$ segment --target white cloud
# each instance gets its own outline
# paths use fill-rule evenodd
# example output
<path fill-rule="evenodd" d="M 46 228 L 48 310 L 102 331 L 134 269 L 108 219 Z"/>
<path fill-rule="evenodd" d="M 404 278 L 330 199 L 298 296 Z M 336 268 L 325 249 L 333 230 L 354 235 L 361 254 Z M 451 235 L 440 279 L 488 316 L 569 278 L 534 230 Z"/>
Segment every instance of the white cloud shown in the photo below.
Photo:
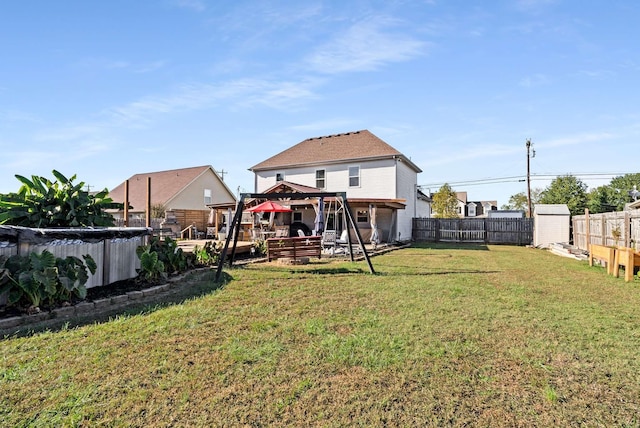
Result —
<path fill-rule="evenodd" d="M 402 33 L 390 31 L 390 27 L 398 25 L 398 23 L 388 19 L 379 18 L 357 23 L 349 28 L 346 33 L 337 35 L 331 42 L 321 47 L 307 59 L 308 64 L 316 71 L 329 74 L 346 72 L 374 70 L 388 63 L 406 61 L 426 53 L 427 43 Z"/>

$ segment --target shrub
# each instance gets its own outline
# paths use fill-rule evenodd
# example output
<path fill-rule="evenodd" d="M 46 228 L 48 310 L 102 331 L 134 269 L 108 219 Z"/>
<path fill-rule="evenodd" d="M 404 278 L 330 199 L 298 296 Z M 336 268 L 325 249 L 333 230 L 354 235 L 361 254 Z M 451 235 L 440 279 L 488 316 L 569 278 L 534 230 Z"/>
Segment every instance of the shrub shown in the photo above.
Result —
<path fill-rule="evenodd" d="M 196 246 L 194 250 L 196 264 L 203 266 L 208 266 L 217 265 L 220 259 L 221 252 L 223 245 L 221 242 L 215 243 L 212 241 L 207 241 L 203 247 Z"/>
<path fill-rule="evenodd" d="M 41 253 L 32 253 L 27 256 L 15 255 L 8 257 L 0 255 L 0 294 L 8 292 L 7 304 L 18 306 L 27 305 L 36 310 L 44 303 L 54 304 L 69 300 L 73 296 L 84 299 L 87 291 L 85 285 L 89 277 L 88 272 L 95 274 L 97 266 L 91 255 L 83 255 L 84 261 L 76 257 L 57 258 L 50 252 L 45 250 Z"/>
<path fill-rule="evenodd" d="M 176 241 L 170 238 L 165 238 L 163 241 L 156 237 L 152 237 L 148 245 L 144 245 L 137 248 L 136 252 L 142 263 L 147 263 L 138 271 L 140 279 L 148 281 L 154 282 L 171 274 L 181 273 L 194 266 L 195 256 L 192 254 L 185 254 L 181 248 L 179 248 Z M 159 277 L 158 271 L 161 270 L 164 275 Z"/>

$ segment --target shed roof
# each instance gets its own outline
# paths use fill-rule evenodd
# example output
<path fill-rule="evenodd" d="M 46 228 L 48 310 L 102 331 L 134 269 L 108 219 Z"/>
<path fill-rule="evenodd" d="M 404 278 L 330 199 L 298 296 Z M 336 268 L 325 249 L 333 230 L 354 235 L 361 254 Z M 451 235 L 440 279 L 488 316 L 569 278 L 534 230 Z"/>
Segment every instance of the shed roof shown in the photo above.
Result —
<path fill-rule="evenodd" d="M 534 210 L 534 215 L 570 215 L 570 212 L 566 204 L 536 204 Z"/>

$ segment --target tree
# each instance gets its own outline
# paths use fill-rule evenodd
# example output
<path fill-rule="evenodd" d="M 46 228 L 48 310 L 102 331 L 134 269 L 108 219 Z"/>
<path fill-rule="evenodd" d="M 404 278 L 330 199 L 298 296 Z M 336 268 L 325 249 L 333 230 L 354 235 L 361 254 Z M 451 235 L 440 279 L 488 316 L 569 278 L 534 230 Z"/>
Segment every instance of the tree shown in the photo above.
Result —
<path fill-rule="evenodd" d="M 576 215 L 583 214 L 584 210 L 587 206 L 587 192 L 586 194 L 587 185 L 572 175 L 560 176 L 553 180 L 549 186 L 542 192 L 539 203 L 544 204 L 567 204 L 571 215 Z"/>
<path fill-rule="evenodd" d="M 526 192 L 520 192 L 511 196 L 507 204 L 502 205 L 501 209 L 506 210 L 519 210 L 528 211 L 528 200 Z M 543 190 L 539 188 L 531 189 L 531 197 L 532 207 L 538 203 L 541 194 Z"/>
<path fill-rule="evenodd" d="M 458 200 L 455 193 L 446 182 L 432 197 L 432 206 L 435 213 L 434 217 L 439 218 L 453 218 L 458 217 L 457 207 L 458 205 Z"/>
<path fill-rule="evenodd" d="M 115 203 L 109 198 L 107 188 L 96 194 L 90 194 L 86 191 L 82 190 L 85 185 L 84 181 L 74 185 L 75 175 L 69 179 L 54 169 L 53 174 L 57 180 L 51 181 L 44 177 L 32 176 L 31 180 L 19 175 L 15 176 L 22 184 L 17 193 L 0 194 L 0 224 L 30 227 L 69 227 L 92 226 L 113 226 L 114 222 L 113 216 L 104 210 L 113 208 L 122 210 L 122 204 Z"/>
<path fill-rule="evenodd" d="M 166 210 L 164 205 L 160 203 L 156 203 L 158 204 L 152 204 L 151 207 L 151 218 L 160 219 L 165 217 L 165 212 Z"/>
<path fill-rule="evenodd" d="M 622 211 L 627 203 L 633 202 L 633 198 L 630 193 L 633 189 L 640 190 L 640 173 L 634 173 L 616 177 L 611 180 L 610 184 L 615 196 L 611 202 L 616 205 L 615 206 L 616 211 Z"/>

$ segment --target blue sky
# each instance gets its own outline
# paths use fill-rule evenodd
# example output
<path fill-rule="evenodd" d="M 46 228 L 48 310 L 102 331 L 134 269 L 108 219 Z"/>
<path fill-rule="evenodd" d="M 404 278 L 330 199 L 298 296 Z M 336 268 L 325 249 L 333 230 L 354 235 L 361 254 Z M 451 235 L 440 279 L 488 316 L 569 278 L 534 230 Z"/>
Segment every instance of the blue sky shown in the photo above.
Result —
<path fill-rule="evenodd" d="M 418 181 L 434 193 L 442 182 L 456 183 L 454 189 L 467 191 L 470 200 L 497 200 L 501 206 L 511 195 L 527 188 L 516 178 L 506 182 L 478 185 L 483 180 L 526 175 L 526 140 L 530 137 L 537 153 L 530 166 L 534 175 L 620 174 L 638 172 L 640 124 L 640 47 L 640 4 L 636 0 L 604 1 L 553 0 L 291 1 L 140 0 L 84 1 L 26 0 L 0 3 L 0 193 L 16 191 L 20 185 L 13 174 L 51 176 L 53 168 L 97 188 L 112 188 L 135 173 L 210 164 L 225 173 L 225 181 L 232 190 L 253 191 L 253 178 L 248 168 L 306 138 L 367 129 L 398 149 L 423 169 Z M 585 175 L 583 180 L 592 187 L 609 181 L 604 177 Z M 531 187 L 545 187 L 550 182 L 534 177 Z"/>

